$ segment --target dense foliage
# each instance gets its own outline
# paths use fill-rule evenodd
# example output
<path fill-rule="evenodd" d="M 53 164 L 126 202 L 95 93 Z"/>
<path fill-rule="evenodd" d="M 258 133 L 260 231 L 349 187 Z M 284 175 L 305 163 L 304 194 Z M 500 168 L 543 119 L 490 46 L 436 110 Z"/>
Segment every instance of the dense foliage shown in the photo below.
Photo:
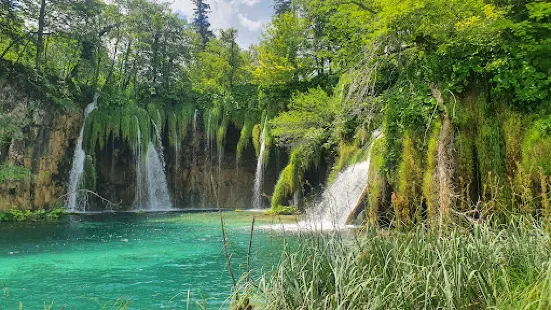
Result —
<path fill-rule="evenodd" d="M 331 167 L 330 180 L 347 165 L 363 159 L 373 131 L 379 127 L 385 136 L 371 160 L 376 167 L 365 204 L 372 224 L 384 221 L 404 226 L 424 221 L 440 224 L 453 216 L 470 220 L 498 213 L 525 211 L 537 215 L 547 214 L 551 162 L 546 156 L 551 148 L 549 127 L 551 94 L 551 5 L 548 1 L 458 0 L 399 1 L 395 0 L 326 1 L 314 0 L 275 1 L 273 21 L 264 30 L 260 44 L 244 49 L 237 45 L 235 28 L 213 32 L 207 17 L 211 6 L 205 1 L 194 1 L 195 15 L 190 24 L 171 10 L 168 4 L 143 0 L 117 1 L 72 1 L 2 0 L 0 46 L 2 69 L 23 72 L 55 109 L 70 109 L 89 101 L 95 92 L 100 93 L 99 108 L 90 115 L 85 128 L 85 145 L 88 155 L 102 149 L 109 138 L 120 139 L 134 151 L 139 128 L 144 149 L 155 136 L 154 127 L 165 133 L 171 146 L 182 144 L 197 112 L 207 133 L 223 152 L 229 125 L 241 132 L 236 146 L 238 159 L 251 144 L 259 152 L 262 131 L 269 151 L 273 145 L 289 154 L 289 163 L 281 172 L 272 197 L 272 207 L 291 205 L 292 197 L 302 197 L 309 192 L 308 177 L 314 171 Z M 14 131 L 9 128 L 27 126 L 29 119 L 9 115 L 0 119 L 4 125 L 0 138 Z M 273 152 L 267 151 L 265 164 Z"/>

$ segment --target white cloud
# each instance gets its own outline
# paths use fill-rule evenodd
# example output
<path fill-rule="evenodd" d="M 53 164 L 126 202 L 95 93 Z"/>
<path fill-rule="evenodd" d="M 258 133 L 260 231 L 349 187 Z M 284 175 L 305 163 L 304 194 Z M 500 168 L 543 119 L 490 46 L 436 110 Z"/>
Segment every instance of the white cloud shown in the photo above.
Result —
<path fill-rule="evenodd" d="M 239 0 L 240 3 L 248 6 L 253 6 L 261 2 L 263 0 Z"/>
<path fill-rule="evenodd" d="M 211 13 L 209 13 L 209 20 L 212 30 L 225 29 L 232 27 L 237 28 L 239 32 L 238 38 L 238 42 L 243 48 L 253 43 L 258 42 L 260 31 L 265 23 L 269 22 L 272 12 L 272 0 L 206 0 L 211 8 Z M 171 6 L 174 11 L 179 13 L 185 15 L 190 23 L 193 17 L 193 10 L 194 6 L 191 0 L 174 0 Z M 253 15 L 255 19 L 248 18 Z"/>
<path fill-rule="evenodd" d="M 252 32 L 256 32 L 260 30 L 265 22 L 266 21 L 260 20 L 252 20 L 246 17 L 243 13 L 239 13 L 238 15 L 238 19 L 240 24 L 247 29 Z"/>

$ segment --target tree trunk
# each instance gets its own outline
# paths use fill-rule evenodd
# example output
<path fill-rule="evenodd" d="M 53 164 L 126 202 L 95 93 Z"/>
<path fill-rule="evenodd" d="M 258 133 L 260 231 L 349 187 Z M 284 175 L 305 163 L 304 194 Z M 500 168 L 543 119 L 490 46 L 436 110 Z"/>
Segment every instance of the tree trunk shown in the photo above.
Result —
<path fill-rule="evenodd" d="M 442 231 L 444 225 L 450 221 L 450 217 L 452 205 L 453 193 L 453 185 L 452 181 L 453 169 L 453 131 L 449 115 L 448 109 L 445 105 L 441 92 L 435 85 L 431 86 L 432 93 L 440 106 L 444 111 L 442 117 L 442 127 L 438 138 L 437 157 L 437 172 L 439 187 L 439 201 L 440 205 L 438 221 L 439 225 L 439 230 Z"/>

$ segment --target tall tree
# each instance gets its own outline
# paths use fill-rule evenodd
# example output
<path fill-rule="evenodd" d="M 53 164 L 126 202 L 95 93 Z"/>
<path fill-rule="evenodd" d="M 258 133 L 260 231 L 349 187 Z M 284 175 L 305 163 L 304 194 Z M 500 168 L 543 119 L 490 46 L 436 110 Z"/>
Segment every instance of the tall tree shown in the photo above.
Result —
<path fill-rule="evenodd" d="M 208 13 L 210 13 L 210 5 L 204 0 L 193 0 L 195 5 L 194 12 L 194 17 L 193 24 L 201 36 L 202 38 L 203 48 L 207 44 L 210 39 L 214 36 L 210 28 L 210 24 L 208 20 Z"/>
<path fill-rule="evenodd" d="M 275 15 L 281 15 L 286 13 L 292 9 L 292 1 L 290 0 L 274 0 L 274 7 Z"/>

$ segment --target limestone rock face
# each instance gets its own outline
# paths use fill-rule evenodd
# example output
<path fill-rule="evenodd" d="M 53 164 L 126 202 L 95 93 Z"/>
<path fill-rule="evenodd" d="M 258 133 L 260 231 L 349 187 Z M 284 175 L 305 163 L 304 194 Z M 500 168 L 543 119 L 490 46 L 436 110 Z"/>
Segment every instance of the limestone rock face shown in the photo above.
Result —
<path fill-rule="evenodd" d="M 7 141 L 0 141 L 0 163 L 9 162 L 26 167 L 32 172 L 26 179 L 19 181 L 8 181 L 0 184 L 0 211 L 7 211 L 12 208 L 27 209 L 51 208 L 58 198 L 64 194 L 65 183 L 70 165 L 71 142 L 78 133 L 80 121 L 82 117 L 78 112 L 64 113 L 54 109 L 45 102 L 35 99 L 12 86 L 5 81 L 0 81 L 0 106 L 4 117 L 10 117 L 18 123 L 15 129 L 5 135 L 11 139 Z"/>
<path fill-rule="evenodd" d="M 25 209 L 51 208 L 55 206 L 63 206 L 65 199 L 75 146 L 83 119 L 82 109 L 71 112 L 62 112 L 46 101 L 32 96 L 5 80 L 0 80 L 0 119 L 9 117 L 15 122 L 11 129 L 0 126 L 0 164 L 8 162 L 26 167 L 31 173 L 25 180 L 0 182 L 0 212 L 8 211 L 12 208 Z M 166 165 L 165 170 L 169 190 L 174 206 L 179 209 L 190 208 L 199 209 L 214 208 L 251 209 L 253 187 L 257 160 L 252 142 L 237 162 L 236 149 L 241 129 L 229 126 L 223 146 L 218 146 L 214 138 L 209 142 L 203 128 L 203 124 L 199 124 L 194 137 L 191 132 L 175 146 L 170 146 L 167 132 L 162 130 L 161 135 Z M 136 162 L 134 153 L 123 140 L 111 136 L 106 138 L 105 146 L 86 156 L 85 171 L 84 182 L 88 189 L 117 204 L 114 208 L 120 210 L 131 210 L 135 207 L 136 193 Z M 284 154 L 273 150 L 264 173 L 263 191 L 263 203 L 267 207 L 278 175 L 286 159 Z M 87 211 L 106 211 L 106 202 L 92 195 L 87 195 Z M 1 139 L 5 135 L 9 139 Z"/>

